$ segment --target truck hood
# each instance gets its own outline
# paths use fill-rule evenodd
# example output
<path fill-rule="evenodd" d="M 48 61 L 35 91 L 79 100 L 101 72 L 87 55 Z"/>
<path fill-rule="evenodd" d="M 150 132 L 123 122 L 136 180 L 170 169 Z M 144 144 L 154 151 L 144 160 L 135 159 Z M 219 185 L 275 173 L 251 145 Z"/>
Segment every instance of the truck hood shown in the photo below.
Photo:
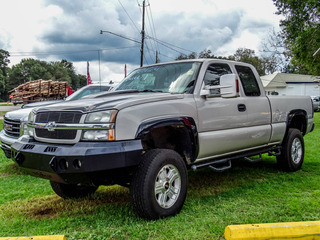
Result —
<path fill-rule="evenodd" d="M 33 108 L 24 108 L 26 109 L 22 109 L 11 111 L 6 113 L 4 117 L 12 120 L 23 121 L 27 121 L 29 113 L 31 112 Z"/>
<path fill-rule="evenodd" d="M 88 112 L 104 110 L 109 109 L 116 109 L 121 110 L 121 109 L 136 105 L 145 104 L 153 102 L 173 100 L 178 99 L 184 98 L 184 94 L 159 93 L 149 93 L 139 92 L 130 90 L 128 91 L 118 91 L 106 93 L 95 97 L 97 98 L 87 98 L 74 101 L 60 103 L 52 105 L 45 107 L 37 108 L 36 111 L 81 111 L 84 113 Z"/>
<path fill-rule="evenodd" d="M 52 100 L 48 101 L 43 101 L 32 103 L 27 104 L 22 106 L 22 108 L 32 108 L 45 106 L 58 103 L 61 102 L 65 101 L 63 100 Z"/>

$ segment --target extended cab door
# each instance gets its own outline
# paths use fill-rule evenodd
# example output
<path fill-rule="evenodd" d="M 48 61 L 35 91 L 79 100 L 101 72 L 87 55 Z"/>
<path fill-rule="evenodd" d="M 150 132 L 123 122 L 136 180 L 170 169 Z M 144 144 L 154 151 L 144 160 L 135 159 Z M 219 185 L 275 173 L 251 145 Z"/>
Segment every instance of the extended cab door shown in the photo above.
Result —
<path fill-rule="evenodd" d="M 245 105 L 247 116 L 247 121 L 245 125 L 247 129 L 248 137 L 247 143 L 247 148 L 256 147 L 260 147 L 269 143 L 272 129 L 271 128 L 271 113 L 270 104 L 268 99 L 265 94 L 261 81 L 258 81 L 259 77 L 256 71 L 250 65 L 242 64 L 235 64 L 234 66 L 240 80 L 242 88 L 242 100 Z"/>
<path fill-rule="evenodd" d="M 245 109 L 246 103 L 246 98 L 241 96 L 233 98 L 222 98 L 219 94 L 219 88 L 211 90 L 212 97 L 208 96 L 203 96 L 195 97 L 198 113 L 199 152 L 197 160 L 198 161 L 204 160 L 213 156 L 217 156 L 240 150 L 246 148 L 248 144 L 247 126 L 248 118 L 247 110 Z M 220 76 L 233 73 L 232 68 L 228 63 L 214 63 L 214 62 L 203 67 L 207 70 L 198 77 L 203 78 L 202 89 L 220 84 Z"/>

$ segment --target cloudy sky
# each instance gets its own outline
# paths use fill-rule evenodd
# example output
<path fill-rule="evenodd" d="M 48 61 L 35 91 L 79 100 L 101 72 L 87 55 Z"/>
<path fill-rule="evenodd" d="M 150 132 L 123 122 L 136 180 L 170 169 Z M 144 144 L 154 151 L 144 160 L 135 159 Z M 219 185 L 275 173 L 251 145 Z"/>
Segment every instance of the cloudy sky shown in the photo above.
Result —
<path fill-rule="evenodd" d="M 124 67 L 126 63 L 128 73 L 140 65 L 140 34 L 142 22 L 142 0 L 94 0 L 78 1 L 56 0 L 9 0 L 0 0 L 1 4 L 0 27 L 0 48 L 10 52 L 11 65 L 19 63 L 21 59 L 30 57 L 48 61 L 59 61 L 63 59 L 73 62 L 78 73 L 86 74 L 86 62 L 90 61 L 90 74 L 94 82 L 111 80 L 120 81 L 124 75 Z M 275 15 L 276 9 L 271 0 L 199 0 L 195 1 L 187 0 L 146 0 L 145 24 L 147 37 L 145 47 L 144 65 L 155 63 L 156 51 L 161 62 L 171 61 L 181 54 L 189 54 L 193 51 L 197 53 L 205 49 L 210 49 L 214 55 L 223 56 L 231 55 L 239 48 L 249 48 L 255 50 L 257 55 L 260 55 L 261 44 L 273 29 L 278 29 L 280 17 Z M 105 32 L 101 35 L 100 30 L 111 32 L 123 36 L 121 37 Z"/>

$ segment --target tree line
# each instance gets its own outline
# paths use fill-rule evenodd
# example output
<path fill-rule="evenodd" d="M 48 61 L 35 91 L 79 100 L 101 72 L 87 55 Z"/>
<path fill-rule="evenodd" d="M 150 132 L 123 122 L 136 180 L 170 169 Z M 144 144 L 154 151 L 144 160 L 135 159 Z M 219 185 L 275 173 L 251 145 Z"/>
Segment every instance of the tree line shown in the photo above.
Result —
<path fill-rule="evenodd" d="M 0 49 L 0 101 L 7 101 L 9 97 L 9 91 L 14 88 L 26 82 L 39 79 L 59 81 L 66 81 L 68 85 L 75 89 L 86 85 L 86 75 L 77 74 L 73 65 L 73 63 L 63 60 L 55 62 L 48 62 L 30 58 L 21 60 L 21 62 L 15 65 L 10 68 L 9 65 L 10 61 L 9 59 L 10 55 L 8 51 Z"/>
<path fill-rule="evenodd" d="M 202 51 L 198 54 L 194 52 L 188 55 L 181 55 L 176 58 L 176 60 L 190 59 L 203 58 L 208 58 L 223 59 L 244 62 L 249 63 L 253 65 L 257 70 L 260 76 L 275 72 L 275 71 L 279 70 L 280 66 L 278 62 L 272 57 L 259 57 L 255 55 L 255 51 L 250 49 L 244 48 L 238 48 L 234 54 L 227 57 L 221 56 L 216 56 L 212 53 L 210 49 L 206 49 Z"/>

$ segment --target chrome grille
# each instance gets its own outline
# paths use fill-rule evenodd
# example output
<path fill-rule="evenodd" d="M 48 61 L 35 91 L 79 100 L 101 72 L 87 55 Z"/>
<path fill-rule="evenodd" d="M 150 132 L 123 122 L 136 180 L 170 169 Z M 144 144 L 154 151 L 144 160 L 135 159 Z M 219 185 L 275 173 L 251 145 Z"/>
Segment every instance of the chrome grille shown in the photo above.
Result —
<path fill-rule="evenodd" d="M 18 138 L 20 135 L 20 120 L 13 120 L 8 118 L 4 118 L 3 123 L 3 128 L 5 132 L 8 136 L 10 136 Z"/>
<path fill-rule="evenodd" d="M 81 112 L 71 112 L 67 111 L 69 112 L 43 112 L 37 113 L 36 118 L 36 122 L 39 123 L 55 122 L 56 123 L 79 123 L 81 118 L 82 114 Z M 77 132 L 77 130 L 61 130 L 49 131 L 45 129 L 36 128 L 35 131 L 36 137 L 48 139 L 49 139 L 72 140 L 76 138 Z"/>

